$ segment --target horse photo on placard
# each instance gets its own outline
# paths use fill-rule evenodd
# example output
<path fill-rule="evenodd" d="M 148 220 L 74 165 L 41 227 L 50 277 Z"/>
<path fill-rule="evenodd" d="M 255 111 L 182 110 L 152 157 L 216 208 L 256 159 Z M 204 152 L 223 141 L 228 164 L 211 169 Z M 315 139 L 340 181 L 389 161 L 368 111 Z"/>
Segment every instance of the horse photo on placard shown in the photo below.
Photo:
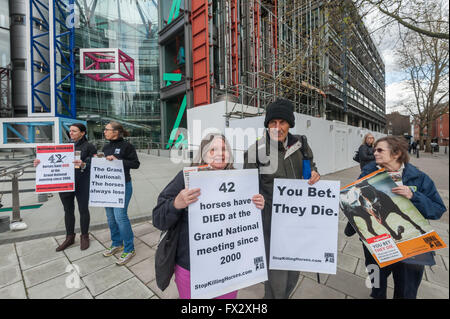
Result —
<path fill-rule="evenodd" d="M 385 171 L 381 169 L 341 189 L 340 200 L 340 208 L 350 223 L 372 253 L 376 253 L 372 248 L 378 248 L 380 253 L 386 253 L 387 249 L 380 242 L 384 241 L 384 245 L 397 250 L 393 253 L 386 254 L 384 260 L 390 264 L 409 257 L 440 248 L 444 249 L 445 245 L 426 220 L 409 199 L 390 192 L 397 185 Z M 434 245 L 426 245 L 431 237 Z M 414 241 L 416 246 L 411 246 Z"/>

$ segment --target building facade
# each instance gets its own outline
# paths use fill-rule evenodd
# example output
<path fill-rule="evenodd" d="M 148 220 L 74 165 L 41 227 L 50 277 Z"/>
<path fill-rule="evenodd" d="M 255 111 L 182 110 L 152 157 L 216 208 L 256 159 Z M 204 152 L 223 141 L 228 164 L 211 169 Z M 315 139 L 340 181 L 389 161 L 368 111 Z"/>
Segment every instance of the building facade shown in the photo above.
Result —
<path fill-rule="evenodd" d="M 385 125 L 385 66 L 371 38 L 351 1 L 344 1 L 347 5 L 310 0 L 247 1 L 229 0 L 200 1 L 182 0 L 159 1 L 159 40 L 161 56 L 161 110 L 163 114 L 162 139 L 170 147 L 179 127 L 185 127 L 186 120 L 185 109 L 227 100 L 258 108 L 258 114 L 263 114 L 267 105 L 278 97 L 287 98 L 294 103 L 296 112 L 343 122 L 355 126 L 382 132 Z M 231 110 L 224 117 L 236 117 L 255 116 Z"/>
<path fill-rule="evenodd" d="M 78 25 L 75 29 L 75 47 L 80 48 L 118 48 L 134 59 L 135 75 L 134 81 L 124 81 L 98 82 L 79 73 L 76 78 L 77 118 L 87 120 L 90 138 L 99 140 L 103 139 L 103 127 L 109 121 L 119 121 L 131 133 L 132 141 L 140 147 L 148 147 L 149 142 L 156 143 L 160 142 L 161 120 L 159 93 L 159 54 L 157 37 L 157 1 L 143 0 L 134 1 L 111 0 L 107 1 L 86 1 L 76 7 L 76 14 L 79 18 Z"/>

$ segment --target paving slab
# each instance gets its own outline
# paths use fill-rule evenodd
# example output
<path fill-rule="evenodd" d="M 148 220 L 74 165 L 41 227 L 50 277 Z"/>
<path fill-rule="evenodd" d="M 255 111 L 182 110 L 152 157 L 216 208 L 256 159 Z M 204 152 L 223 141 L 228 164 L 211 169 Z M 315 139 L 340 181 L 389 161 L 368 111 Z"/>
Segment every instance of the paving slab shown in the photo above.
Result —
<path fill-rule="evenodd" d="M 113 257 L 104 257 L 102 253 L 93 253 L 95 254 L 77 260 L 72 263 L 79 267 L 79 273 L 81 277 L 84 277 L 99 270 L 107 267 L 114 264 L 118 260 Z"/>
<path fill-rule="evenodd" d="M 22 281 L 19 281 L 19 282 L 9 285 L 0 289 L 0 299 L 26 299 L 27 297 L 24 285 Z"/>
<path fill-rule="evenodd" d="M 346 295 L 336 290 L 322 284 L 320 284 L 313 280 L 305 277 L 302 281 L 297 289 L 291 297 L 291 299 L 345 299 Z"/>
<path fill-rule="evenodd" d="M 0 267 L 0 288 L 7 286 L 22 280 L 22 278 L 20 268 L 18 265 L 12 265 L 10 266 Z"/>
<path fill-rule="evenodd" d="M 338 251 L 337 262 L 337 267 L 348 272 L 353 273 L 354 273 L 358 263 L 358 258 L 344 253 L 339 253 Z"/>
<path fill-rule="evenodd" d="M 25 283 L 26 288 L 29 288 L 38 284 L 39 284 L 66 273 L 66 267 L 70 264 L 66 257 L 62 257 L 57 259 L 41 265 L 32 268 L 27 270 L 23 271 L 23 276 Z"/>
<path fill-rule="evenodd" d="M 422 281 L 419 287 L 417 297 L 419 299 L 449 299 L 449 289 L 432 283 L 426 281 Z"/>
<path fill-rule="evenodd" d="M 302 276 L 304 276 L 317 282 L 317 273 L 309 272 L 300 272 L 300 276 Z M 319 276 L 320 282 L 321 284 L 325 284 L 328 279 L 330 275 L 328 274 L 320 273 Z M 299 279 L 300 281 L 301 277 Z"/>
<path fill-rule="evenodd" d="M 77 261 L 77 260 L 96 253 L 104 250 L 105 249 L 103 245 L 96 240 L 92 238 L 90 240 L 90 244 L 89 248 L 85 250 L 81 250 L 79 245 L 74 245 L 64 250 L 64 253 L 71 262 L 73 262 Z"/>
<path fill-rule="evenodd" d="M 65 299 L 93 299 L 92 295 L 89 292 L 86 288 L 85 288 L 81 290 L 64 298 Z"/>
<path fill-rule="evenodd" d="M 326 286 L 327 286 L 345 294 L 353 297 L 359 299 L 370 299 L 370 290 L 365 285 L 365 280 L 360 277 L 342 270 L 338 269 L 336 275 L 332 275 L 327 281 Z"/>
<path fill-rule="evenodd" d="M 20 257 L 26 256 L 32 254 L 37 250 L 52 250 L 54 251 L 58 245 L 58 244 L 55 239 L 51 237 L 46 237 L 48 238 L 44 238 L 21 242 L 16 243 L 17 255 Z"/>
<path fill-rule="evenodd" d="M 354 242 L 348 241 L 344 248 L 343 253 L 349 255 L 359 258 L 365 258 L 362 245 L 364 245 L 360 242 Z"/>
<path fill-rule="evenodd" d="M 159 298 L 164 299 L 178 299 L 179 295 L 177 287 L 174 281 L 174 277 L 173 276 L 170 282 L 168 287 L 163 291 L 162 291 L 157 287 L 156 280 L 154 280 L 147 284 L 147 288 L 148 286 Z"/>
<path fill-rule="evenodd" d="M 442 256 L 442 258 L 444 262 L 446 270 L 449 271 L 449 259 L 448 255 L 447 257 Z"/>
<path fill-rule="evenodd" d="M 127 266 L 132 266 L 142 261 L 155 255 L 156 251 L 147 245 L 143 243 L 142 244 L 136 245 L 135 248 L 136 255 L 127 263 Z"/>
<path fill-rule="evenodd" d="M 146 234 L 148 234 L 156 231 L 157 229 L 151 224 L 147 222 L 140 224 L 132 227 L 135 237 L 140 237 Z"/>
<path fill-rule="evenodd" d="M 133 273 L 129 271 L 126 267 L 118 266 L 114 264 L 89 275 L 83 278 L 83 280 L 91 293 L 94 297 L 108 290 L 133 277 Z"/>
<path fill-rule="evenodd" d="M 63 275 L 47 281 L 40 284 L 32 287 L 28 289 L 28 295 L 30 299 L 60 299 L 72 294 L 84 288 L 85 286 L 82 280 L 78 278 L 76 281 L 72 281 L 74 274 L 76 277 L 76 274 L 70 273 Z"/>
<path fill-rule="evenodd" d="M 19 263 L 14 245 L 15 244 L 8 244 L 4 245 L 0 245 L 0 256 L 3 258 L 0 258 L 0 268 L 8 266 L 12 266 L 19 265 Z"/>
<path fill-rule="evenodd" d="M 161 232 L 158 230 L 139 237 L 144 243 L 151 247 L 156 247 L 159 241 Z"/>
<path fill-rule="evenodd" d="M 128 266 L 128 267 L 143 283 L 148 284 L 150 281 L 155 280 L 155 266 L 154 264 L 155 260 L 154 256 L 151 257 L 137 263 L 132 266 Z"/>
<path fill-rule="evenodd" d="M 109 228 L 107 229 L 105 229 L 91 232 L 91 235 L 94 236 L 95 239 L 102 243 L 104 243 L 110 241 L 111 241 L 111 234 Z"/>
<path fill-rule="evenodd" d="M 264 296 L 264 283 L 260 283 L 253 285 L 239 290 L 238 292 L 237 299 L 262 299 Z"/>
<path fill-rule="evenodd" d="M 425 271 L 427 276 L 427 280 L 431 283 L 437 284 L 437 285 L 448 288 L 449 286 L 449 275 L 448 271 L 444 268 L 443 268 L 436 265 L 432 267 L 425 267 Z"/>
<path fill-rule="evenodd" d="M 53 245 L 49 247 L 41 246 L 37 247 L 35 250 L 19 258 L 20 263 L 22 271 L 26 270 L 31 268 L 48 262 L 65 256 L 62 251 L 56 252 L 55 249 L 56 245 Z"/>
<path fill-rule="evenodd" d="M 96 299 L 147 299 L 151 298 L 154 294 L 151 290 L 138 279 L 134 277 L 97 296 Z"/>

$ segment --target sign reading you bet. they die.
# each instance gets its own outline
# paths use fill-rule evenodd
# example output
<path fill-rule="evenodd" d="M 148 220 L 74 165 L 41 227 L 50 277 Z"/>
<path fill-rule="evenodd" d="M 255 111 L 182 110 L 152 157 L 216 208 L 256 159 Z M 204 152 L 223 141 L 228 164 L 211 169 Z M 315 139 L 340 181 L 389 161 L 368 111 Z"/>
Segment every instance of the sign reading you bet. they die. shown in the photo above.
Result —
<path fill-rule="evenodd" d="M 293 270 L 336 274 L 339 203 L 339 193 L 340 183 L 336 181 L 320 181 L 312 185 L 308 185 L 307 180 L 275 179 L 274 184 L 272 215 L 270 256 L 269 269 Z"/>

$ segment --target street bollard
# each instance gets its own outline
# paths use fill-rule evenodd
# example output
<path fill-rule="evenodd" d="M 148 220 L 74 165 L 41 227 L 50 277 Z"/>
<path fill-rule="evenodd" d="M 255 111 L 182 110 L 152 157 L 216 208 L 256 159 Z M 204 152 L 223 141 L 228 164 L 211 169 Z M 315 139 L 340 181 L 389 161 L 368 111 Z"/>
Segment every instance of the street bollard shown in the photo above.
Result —
<path fill-rule="evenodd" d="M 417 158 L 419 158 L 419 148 L 417 148 Z"/>

